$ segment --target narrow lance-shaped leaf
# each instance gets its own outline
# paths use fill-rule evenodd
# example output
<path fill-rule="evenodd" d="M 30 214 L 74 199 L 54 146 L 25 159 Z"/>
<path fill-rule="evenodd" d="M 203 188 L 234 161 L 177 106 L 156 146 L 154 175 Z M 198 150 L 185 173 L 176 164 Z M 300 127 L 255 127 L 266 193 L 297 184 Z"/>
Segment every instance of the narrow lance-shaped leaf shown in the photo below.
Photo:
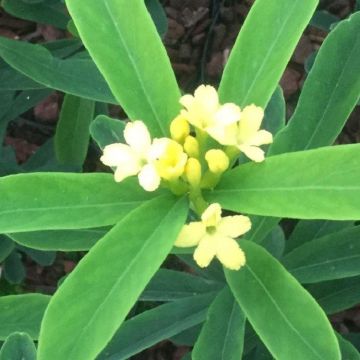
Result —
<path fill-rule="evenodd" d="M 169 134 L 168 124 L 178 114 L 180 107 L 179 102 L 180 92 L 166 52 L 146 7 L 143 0 L 106 0 L 102 1 L 94 0 L 67 0 L 66 3 L 82 39 L 89 52 L 111 88 L 114 95 L 130 118 L 134 120 L 141 119 L 146 123 L 155 137 Z M 108 46 L 108 39 L 111 39 L 112 46 Z"/>
<path fill-rule="evenodd" d="M 208 307 L 216 294 L 214 293 L 185 298 L 171 303 L 161 305 L 153 309 L 144 312 L 124 322 L 113 338 L 101 354 L 97 358 L 97 360 L 123 360 L 128 359 L 133 355 L 157 343 L 181 332 L 191 327 L 204 321 Z"/>
<path fill-rule="evenodd" d="M 38 339 L 40 326 L 41 321 L 45 310 L 50 300 L 50 296 L 38 294 L 26 294 L 24 295 L 13 295 L 0 297 L 0 340 L 3 341 L 12 333 L 17 331 L 21 332 L 25 332 L 29 334 L 31 338 L 35 340 Z"/>
<path fill-rule="evenodd" d="M 94 115 L 95 103 L 89 100 L 66 94 L 64 99 L 55 135 L 55 150 L 59 163 L 69 165 L 82 166 L 87 154 L 90 135 L 89 131 L 89 127 Z"/>
<path fill-rule="evenodd" d="M 52 299 L 47 310 L 42 324 L 39 345 L 38 360 L 61 360 L 65 359 L 79 360 L 95 358 L 110 340 L 136 301 L 148 282 L 165 259 L 186 219 L 188 208 L 187 202 L 183 199 L 179 199 L 172 196 L 163 196 L 143 205 L 131 212 L 97 243 L 81 261 L 76 268 L 66 279 Z M 76 297 L 76 302 L 72 301 Z"/>
<path fill-rule="evenodd" d="M 8 337 L 4 343 L 1 349 L 0 354 L 0 360 L 36 360 L 36 349 L 35 345 L 30 336 L 26 333 L 15 332 Z"/>
<path fill-rule="evenodd" d="M 218 295 L 209 308 L 206 321 L 203 326 L 201 332 L 192 352 L 192 360 L 237 360 L 242 358 L 243 347 L 244 343 L 245 321 L 245 316 L 227 285 Z"/>
<path fill-rule="evenodd" d="M 308 77 L 305 82 L 296 110 L 289 123 L 276 137 L 271 149 L 271 154 L 315 148 L 332 144 L 341 131 L 347 119 L 360 97 L 360 49 L 360 13 L 356 13 L 348 19 L 341 22 L 329 35 L 321 47 Z"/>
<path fill-rule="evenodd" d="M 162 191 L 146 192 L 139 186 L 136 178 L 130 178 L 118 184 L 114 180 L 113 175 L 97 173 L 89 174 L 54 173 L 35 173 L 6 176 L 0 179 L 0 233 L 9 233 L 42 230 L 90 228 L 115 224 L 130 211 L 143 203 L 160 195 Z"/>
<path fill-rule="evenodd" d="M 64 60 L 59 59 L 55 57 L 42 45 L 36 45 L 20 41 L 11 40 L 0 36 L 0 56 L 15 69 L 44 86 L 82 97 L 102 102 L 117 103 L 102 76 L 91 59 L 84 57 L 71 58 Z"/>
<path fill-rule="evenodd" d="M 229 285 L 247 318 L 265 345 L 275 358 L 281 360 L 293 359 L 298 360 L 321 360 L 326 359 L 341 360 L 338 343 L 330 324 L 324 312 L 306 290 L 282 267 L 280 263 L 269 254 L 261 247 L 251 242 L 243 240 L 241 245 L 246 254 L 247 262 L 244 268 L 237 271 L 226 270 L 225 274 Z"/>
<path fill-rule="evenodd" d="M 273 93 L 297 44 L 317 5 L 319 0 L 257 0 L 251 9 L 241 30 L 224 71 L 219 90 L 222 102 L 234 102 L 242 107 L 253 103 L 259 106 L 265 107 Z"/>
<path fill-rule="evenodd" d="M 288 253 L 282 260 L 285 267 L 302 283 L 311 283 L 337 279 L 360 275 L 360 244 L 359 240 L 360 234 L 360 225 L 352 228 L 347 229 L 310 241 Z"/>
<path fill-rule="evenodd" d="M 284 154 L 268 158 L 262 163 L 250 163 L 242 165 L 226 173 L 218 186 L 214 191 L 207 194 L 207 200 L 214 202 L 219 202 L 223 208 L 239 212 L 269 216 L 311 219 L 355 220 L 360 218 L 360 144 L 348 145 L 322 148 L 314 150 Z"/>

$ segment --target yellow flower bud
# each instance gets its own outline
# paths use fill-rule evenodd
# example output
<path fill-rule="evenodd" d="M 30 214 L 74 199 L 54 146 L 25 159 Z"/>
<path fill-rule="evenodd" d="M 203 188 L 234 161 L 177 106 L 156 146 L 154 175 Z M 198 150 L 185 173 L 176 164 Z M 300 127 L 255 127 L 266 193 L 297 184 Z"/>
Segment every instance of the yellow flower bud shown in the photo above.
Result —
<path fill-rule="evenodd" d="M 214 173 L 223 173 L 229 166 L 229 159 L 225 152 L 219 149 L 212 149 L 208 151 L 207 151 L 205 155 L 205 158 L 208 164 L 209 168 L 210 171 Z"/>
<path fill-rule="evenodd" d="M 199 157 L 199 144 L 196 138 L 190 135 L 185 138 L 184 147 L 185 152 L 190 156 L 188 157 L 192 157 L 196 158 Z"/>
<path fill-rule="evenodd" d="M 193 158 L 189 158 L 187 161 L 185 168 L 184 174 L 185 178 L 191 186 L 196 187 L 200 184 L 201 176 L 201 165 L 199 161 L 197 159 Z"/>
<path fill-rule="evenodd" d="M 170 127 L 171 138 L 178 142 L 182 143 L 187 136 L 189 135 L 190 131 L 190 126 L 187 120 L 181 115 L 179 115 L 171 122 Z"/>

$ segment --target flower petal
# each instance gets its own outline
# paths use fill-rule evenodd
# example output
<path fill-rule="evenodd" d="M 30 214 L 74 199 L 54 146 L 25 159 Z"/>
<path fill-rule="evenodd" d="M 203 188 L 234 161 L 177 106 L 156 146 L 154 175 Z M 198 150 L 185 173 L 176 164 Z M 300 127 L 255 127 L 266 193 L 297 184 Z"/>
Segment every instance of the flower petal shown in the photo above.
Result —
<path fill-rule="evenodd" d="M 214 113 L 218 110 L 219 104 L 219 100 L 218 95 L 216 90 L 213 86 L 209 85 L 201 85 L 194 91 L 195 102 L 200 106 L 207 112 Z"/>
<path fill-rule="evenodd" d="M 119 143 L 116 143 L 105 146 L 103 153 L 100 159 L 105 165 L 110 166 L 123 166 L 132 163 L 138 164 L 139 160 L 136 154 L 129 146 L 124 144 Z"/>
<path fill-rule="evenodd" d="M 200 222 L 191 222 L 190 224 L 184 225 L 178 236 L 177 240 L 176 240 L 174 245 L 178 247 L 190 247 L 198 245 L 201 239 L 204 237 L 206 233 L 206 229 L 204 225 Z"/>
<path fill-rule="evenodd" d="M 240 120 L 241 116 L 241 111 L 240 107 L 235 104 L 231 103 L 226 103 L 219 108 L 215 114 L 215 121 L 224 125 L 228 125 L 234 123 L 235 123 Z"/>
<path fill-rule="evenodd" d="M 264 116 L 264 110 L 260 107 L 253 105 L 249 105 L 251 106 L 246 106 L 243 110 L 241 115 L 241 119 L 239 123 L 239 143 L 247 143 L 249 139 L 255 135 L 259 129 Z"/>
<path fill-rule="evenodd" d="M 213 237 L 209 236 L 204 236 L 201 240 L 199 244 L 194 253 L 193 257 L 199 267 L 204 268 L 202 267 L 207 267 L 215 256 L 216 254 L 216 241 L 214 241 Z"/>
<path fill-rule="evenodd" d="M 217 227 L 217 232 L 228 237 L 235 238 L 240 236 L 247 232 L 251 229 L 251 222 L 249 217 L 240 215 L 237 215 L 233 216 L 227 216 L 222 218 L 219 223 Z"/>
<path fill-rule="evenodd" d="M 238 147 L 247 157 L 256 162 L 262 162 L 265 158 L 265 152 L 261 149 L 259 147 L 248 145 L 242 145 Z"/>
<path fill-rule="evenodd" d="M 218 122 L 213 125 L 209 126 L 205 129 L 208 134 L 214 139 L 223 145 L 236 145 L 237 143 L 237 138 L 238 128 L 237 123 L 234 123 L 226 125 L 221 124 Z"/>
<path fill-rule="evenodd" d="M 240 248 L 238 244 L 234 239 L 226 237 L 218 237 L 216 240 L 217 246 L 216 255 L 220 262 L 227 268 L 231 270 L 238 270 L 245 265 L 246 261 L 245 254 Z"/>
<path fill-rule="evenodd" d="M 183 96 L 182 96 L 179 101 L 181 105 L 188 109 L 190 108 L 194 101 L 194 96 L 190 95 L 191 94 L 187 94 Z"/>
<path fill-rule="evenodd" d="M 115 171 L 114 176 L 116 182 L 120 182 L 124 180 L 126 178 L 138 174 L 141 169 L 139 165 L 134 162 L 129 162 L 127 163 L 117 167 Z"/>
<path fill-rule="evenodd" d="M 260 130 L 251 138 L 249 139 L 248 143 L 249 145 L 258 146 L 265 144 L 269 144 L 273 142 L 273 137 L 271 133 L 265 130 Z"/>
<path fill-rule="evenodd" d="M 138 154 L 143 157 L 144 157 L 150 147 L 151 143 L 151 137 L 147 127 L 142 121 L 134 121 L 127 124 L 124 131 L 124 137 L 127 144 Z"/>
<path fill-rule="evenodd" d="M 141 170 L 138 176 L 139 183 L 141 187 L 142 187 L 147 191 L 154 191 L 159 187 L 161 179 L 157 172 L 155 168 L 152 164 L 146 164 Z"/>
<path fill-rule="evenodd" d="M 213 203 L 205 210 L 201 216 L 202 223 L 203 223 L 205 227 L 216 227 L 219 222 L 220 222 L 221 218 L 221 208 L 220 204 L 216 203 Z"/>

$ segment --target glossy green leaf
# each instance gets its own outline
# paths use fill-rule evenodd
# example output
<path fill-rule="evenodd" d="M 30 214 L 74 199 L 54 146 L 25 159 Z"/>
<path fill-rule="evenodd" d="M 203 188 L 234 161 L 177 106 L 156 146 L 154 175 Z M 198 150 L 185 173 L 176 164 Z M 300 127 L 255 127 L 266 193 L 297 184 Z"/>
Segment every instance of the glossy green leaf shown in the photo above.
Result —
<path fill-rule="evenodd" d="M 340 133 L 348 117 L 360 98 L 360 77 L 353 74 L 360 74 L 360 12 L 340 23 L 329 35 L 324 42 L 317 55 L 313 66 L 305 82 L 296 110 L 287 127 L 277 135 L 271 150 L 271 154 L 309 149 L 332 144 Z"/>
<path fill-rule="evenodd" d="M 123 360 L 128 359 L 133 355 L 151 346 L 199 323 L 204 321 L 208 307 L 216 294 L 212 293 L 182 299 L 171 303 L 165 304 L 144 312 L 124 322 L 113 338 L 101 354 L 97 358 L 97 360 Z"/>
<path fill-rule="evenodd" d="M 225 287 L 219 294 L 210 306 L 208 311 L 207 318 L 202 328 L 201 332 L 192 352 L 192 360 L 236 360 L 241 359 L 243 350 L 245 325 L 245 317 L 238 304 L 228 287 Z"/>
<path fill-rule="evenodd" d="M 195 343 L 200 333 L 203 324 L 199 324 L 186 330 L 176 335 L 171 337 L 170 340 L 173 343 L 178 346 L 193 346 Z"/>
<path fill-rule="evenodd" d="M 225 274 L 230 287 L 250 323 L 273 356 L 279 360 L 286 360 L 290 359 L 299 360 L 319 360 L 325 359 L 340 360 L 340 353 L 336 337 L 326 316 L 319 306 L 306 290 L 284 269 L 279 262 L 270 255 L 261 247 L 251 242 L 243 240 L 241 245 L 246 255 L 247 261 L 245 267 L 237 271 L 225 270 Z"/>
<path fill-rule="evenodd" d="M 52 25 L 61 29 L 66 29 L 69 20 L 69 16 L 66 14 L 64 5 L 57 6 L 59 5 L 48 4 L 48 1 L 40 4 L 27 4 L 26 2 L 19 0 L 2 0 L 2 5 L 6 12 L 14 16 L 19 18 L 36 22 L 41 23 Z"/>
<path fill-rule="evenodd" d="M 93 101 L 81 98 L 71 95 L 65 95 L 64 101 L 62 105 L 61 111 L 55 134 L 55 150 L 59 163 L 69 165 L 82 166 L 87 154 L 90 136 L 89 129 L 90 124 L 94 116 L 95 104 Z"/>
<path fill-rule="evenodd" d="M 39 250 L 52 251 L 64 251 L 68 252 L 73 251 L 87 251 L 100 239 L 110 230 L 106 228 L 97 228 L 95 229 L 58 230 L 41 231 L 21 232 L 9 234 L 7 235 L 17 243 L 24 246 Z"/>
<path fill-rule="evenodd" d="M 85 57 L 71 58 L 64 60 L 59 59 L 55 57 L 43 46 L 7 39 L 0 36 L 0 56 L 15 69 L 32 79 L 46 87 L 53 88 L 74 95 L 102 102 L 116 103 L 106 83 L 91 59 Z"/>
<path fill-rule="evenodd" d="M 56 258 L 56 252 L 52 251 L 42 251 L 34 249 L 29 248 L 24 246 L 18 245 L 17 248 L 19 250 L 23 253 L 30 257 L 30 258 L 38 264 L 42 266 L 52 266 Z"/>
<path fill-rule="evenodd" d="M 169 133 L 168 124 L 178 114 L 180 107 L 179 102 L 180 92 L 169 60 L 163 45 L 145 5 L 143 0 L 107 0 L 103 1 L 93 0 L 67 0 L 66 3 L 82 39 L 89 52 L 111 88 L 115 97 L 131 119 L 141 119 L 146 123 L 154 136 L 160 136 Z M 112 45 L 108 46 L 109 38 Z M 141 27 L 142 31 L 138 31 Z"/>
<path fill-rule="evenodd" d="M 157 197 L 162 191 L 146 192 L 138 184 L 137 179 L 130 178 L 120 183 L 116 183 L 111 174 L 94 173 L 90 174 L 44 173 L 32 173 L 7 176 L 0 179 L 0 191 L 2 195 L 0 199 L 0 233 L 6 233 L 42 230 L 91 228 L 115 224 L 126 214 L 146 201 Z"/>
<path fill-rule="evenodd" d="M 307 289 L 321 306 L 327 314 L 333 314 L 350 308 L 360 303 L 360 276 L 355 277 L 341 279 L 307 285 Z"/>
<path fill-rule="evenodd" d="M 221 289 L 224 285 L 221 283 L 209 280 L 183 272 L 164 269 L 160 269 L 151 280 L 140 297 L 141 300 L 146 301 L 172 301 L 188 297 L 200 295 Z"/>
<path fill-rule="evenodd" d="M 279 131 L 285 126 L 286 106 L 284 97 L 283 92 L 280 86 L 278 86 L 275 91 L 270 100 L 265 110 L 265 113 L 262 125 L 262 128 L 270 132 L 274 135 Z"/>
<path fill-rule="evenodd" d="M 322 30 L 326 31 L 330 31 L 331 25 L 340 21 L 340 18 L 332 14 L 325 10 L 319 10 L 314 13 L 314 15 L 310 21 L 310 25 Z"/>
<path fill-rule="evenodd" d="M 273 256 L 279 260 L 282 256 L 284 252 L 285 247 L 285 243 L 286 241 L 284 232 L 280 226 L 278 225 L 267 235 L 261 243 L 262 246 Z"/>
<path fill-rule="evenodd" d="M 341 352 L 341 359 L 344 360 L 360 360 L 360 354 L 356 348 L 351 344 L 351 342 L 345 339 L 339 334 L 337 334 L 337 336 Z"/>
<path fill-rule="evenodd" d="M 29 335 L 24 333 L 17 332 L 12 334 L 7 338 L 2 347 L 0 353 L 0 360 L 36 360 L 36 348 L 34 343 Z"/>
<path fill-rule="evenodd" d="M 298 247 L 308 242 L 326 235 L 337 232 L 346 228 L 352 227 L 355 222 L 349 221 L 340 221 L 318 220 L 303 220 L 298 222 L 298 223 L 290 235 L 286 243 L 286 252 L 289 252 Z"/>
<path fill-rule="evenodd" d="M 25 332 L 29 334 L 31 338 L 35 340 L 38 339 L 40 326 L 41 321 L 45 310 L 51 297 L 45 295 L 37 294 L 27 294 L 25 295 L 13 295 L 0 297 L 0 340 L 5 340 L 12 332 Z"/>
<path fill-rule="evenodd" d="M 350 220 L 360 219 L 360 144 L 348 145 L 322 148 L 314 150 L 284 154 L 268 158 L 262 163 L 247 163 L 225 173 L 220 183 L 215 190 L 207 194 L 207 199 L 212 202 L 219 202 L 224 209 L 259 215 L 311 219 Z"/>
<path fill-rule="evenodd" d="M 123 136 L 123 132 L 125 127 L 125 122 L 120 120 L 113 119 L 107 116 L 103 115 L 98 115 L 95 119 L 90 126 L 90 133 L 92 137 L 96 142 L 101 149 L 102 149 L 107 145 L 114 143 L 124 143 L 125 141 Z"/>
<path fill-rule="evenodd" d="M 282 260 L 285 267 L 302 283 L 311 283 L 337 279 L 360 275 L 360 244 L 359 240 L 360 234 L 360 226 L 356 226 L 345 230 L 322 237 L 306 243 L 287 254 Z"/>
<path fill-rule="evenodd" d="M 186 219 L 188 208 L 187 202 L 183 199 L 179 199 L 172 196 L 162 196 L 143 205 L 131 212 L 100 240 L 80 262 L 76 268 L 65 280 L 53 297 L 45 315 L 40 334 L 38 360 L 61 360 L 65 359 L 79 360 L 95 358 L 110 340 L 151 278 L 165 259 Z M 72 301 L 76 297 L 76 302 Z"/>
<path fill-rule="evenodd" d="M 253 241 L 257 243 L 262 243 L 265 239 L 268 234 L 276 227 L 281 219 L 274 217 L 252 216 L 250 216 L 252 227 L 250 231 L 246 234 L 246 239 L 249 240 Z"/>
<path fill-rule="evenodd" d="M 242 107 L 253 103 L 259 106 L 265 107 L 274 92 L 296 46 L 318 3 L 318 0 L 310 0 L 306 1 L 300 0 L 257 0 L 251 9 L 239 34 L 224 71 L 219 90 L 221 101 L 226 102 L 234 102 Z"/>

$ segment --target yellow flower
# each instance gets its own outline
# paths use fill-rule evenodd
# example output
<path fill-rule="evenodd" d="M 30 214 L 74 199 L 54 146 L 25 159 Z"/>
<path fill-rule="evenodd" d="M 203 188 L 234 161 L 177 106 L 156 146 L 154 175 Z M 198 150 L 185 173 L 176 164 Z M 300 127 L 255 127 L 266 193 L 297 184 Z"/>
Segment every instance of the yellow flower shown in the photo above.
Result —
<path fill-rule="evenodd" d="M 265 155 L 264 151 L 259 146 L 272 143 L 273 139 L 272 134 L 265 130 L 259 130 L 264 116 L 264 112 L 263 109 L 252 104 L 244 108 L 241 114 L 241 118 L 239 122 L 230 126 L 228 134 L 225 134 L 222 138 L 217 140 L 222 144 L 235 146 L 247 156 L 247 157 L 256 162 L 264 161 Z"/>
<path fill-rule="evenodd" d="M 200 267 L 207 267 L 215 256 L 216 256 L 224 266 L 232 270 L 237 270 L 244 266 L 246 260 L 245 255 L 234 238 L 238 237 L 251 229 L 251 223 L 249 218 L 241 215 L 221 217 L 221 208 L 219 204 L 215 203 L 209 206 L 203 213 L 199 222 L 192 222 L 184 226 L 175 242 L 175 246 L 182 247 L 188 247 L 197 246 L 194 255 L 194 259 Z"/>
<path fill-rule="evenodd" d="M 209 169 L 212 173 L 219 174 L 224 173 L 222 172 L 226 171 L 229 166 L 229 159 L 225 152 L 219 149 L 212 149 L 208 151 L 207 151 L 205 155 L 205 160 L 207 161 Z"/>
<path fill-rule="evenodd" d="M 180 177 L 184 172 L 185 167 L 187 160 L 187 155 L 184 151 L 182 146 L 175 141 L 171 139 L 167 138 L 159 138 L 154 140 L 149 155 L 160 177 L 166 180 L 171 181 L 176 179 Z"/>
<path fill-rule="evenodd" d="M 201 165 L 199 161 L 195 158 L 190 157 L 187 161 L 187 162 L 185 167 L 184 176 L 188 183 L 194 187 L 198 187 L 200 183 L 202 171 L 201 170 Z"/>
<path fill-rule="evenodd" d="M 197 158 L 198 156 L 199 158 L 199 144 L 197 140 L 194 136 L 189 135 L 189 136 L 186 137 L 184 143 L 184 149 L 188 156 Z"/>
<path fill-rule="evenodd" d="M 239 107 L 232 103 L 227 103 L 223 105 L 220 105 L 218 95 L 216 89 L 209 85 L 200 85 L 195 91 L 194 96 L 188 94 L 181 97 L 180 102 L 186 109 L 181 111 L 181 115 L 188 120 L 189 123 L 196 127 L 205 131 L 215 139 L 222 138 L 228 134 L 229 129 L 229 125 L 237 122 L 240 118 L 241 111 Z"/>
<path fill-rule="evenodd" d="M 155 167 L 149 158 L 149 154 L 152 147 L 150 134 L 145 124 L 141 121 L 135 121 L 125 125 L 124 136 L 126 144 L 118 143 L 110 144 L 104 148 L 103 155 L 100 159 L 106 166 L 116 167 L 115 174 L 115 181 L 120 182 L 129 176 L 138 175 L 139 184 L 147 191 L 153 191 L 157 189 L 160 184 L 160 177 Z"/>
<path fill-rule="evenodd" d="M 178 115 L 170 124 L 170 131 L 172 139 L 173 139 L 181 144 L 190 133 L 190 126 L 187 120 L 181 115 Z"/>

